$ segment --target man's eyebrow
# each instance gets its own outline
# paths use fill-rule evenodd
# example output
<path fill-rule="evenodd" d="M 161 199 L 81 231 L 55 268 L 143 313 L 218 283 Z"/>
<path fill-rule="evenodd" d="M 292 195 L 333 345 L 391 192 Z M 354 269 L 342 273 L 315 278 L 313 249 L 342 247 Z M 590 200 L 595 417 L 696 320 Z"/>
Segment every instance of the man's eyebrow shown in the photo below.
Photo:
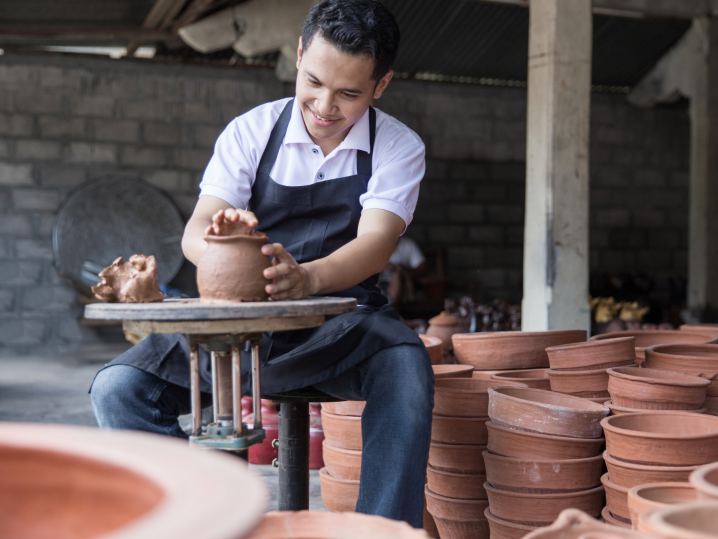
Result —
<path fill-rule="evenodd" d="M 338 91 L 357 94 L 363 94 L 362 90 L 350 88 L 340 88 Z M 306 75 L 321 84 L 321 80 L 310 72 L 306 71 Z"/>

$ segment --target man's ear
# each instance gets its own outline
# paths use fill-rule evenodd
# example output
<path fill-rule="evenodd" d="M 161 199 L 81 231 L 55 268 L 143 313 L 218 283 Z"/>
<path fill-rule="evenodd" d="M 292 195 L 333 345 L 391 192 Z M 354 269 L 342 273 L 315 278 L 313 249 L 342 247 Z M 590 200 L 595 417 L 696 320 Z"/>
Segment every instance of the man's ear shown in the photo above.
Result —
<path fill-rule="evenodd" d="M 379 99 L 384 91 L 388 85 L 394 74 L 393 70 L 390 70 L 385 76 L 380 79 L 376 85 L 373 96 L 373 99 Z"/>
<path fill-rule="evenodd" d="M 302 36 L 300 36 L 299 39 L 298 44 L 297 57 L 298 57 L 296 65 L 297 69 L 299 69 L 300 62 L 302 57 Z"/>

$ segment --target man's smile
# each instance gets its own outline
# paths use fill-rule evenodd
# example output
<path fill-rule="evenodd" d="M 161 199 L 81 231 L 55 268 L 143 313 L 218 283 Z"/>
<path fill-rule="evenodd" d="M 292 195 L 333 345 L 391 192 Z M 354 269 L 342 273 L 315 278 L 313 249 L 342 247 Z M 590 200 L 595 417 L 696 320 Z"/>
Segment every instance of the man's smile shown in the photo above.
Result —
<path fill-rule="evenodd" d="M 311 115 L 313 123 L 319 127 L 325 128 L 330 127 L 339 121 L 341 118 L 334 119 L 321 116 L 312 110 L 311 108 L 307 107 Z"/>

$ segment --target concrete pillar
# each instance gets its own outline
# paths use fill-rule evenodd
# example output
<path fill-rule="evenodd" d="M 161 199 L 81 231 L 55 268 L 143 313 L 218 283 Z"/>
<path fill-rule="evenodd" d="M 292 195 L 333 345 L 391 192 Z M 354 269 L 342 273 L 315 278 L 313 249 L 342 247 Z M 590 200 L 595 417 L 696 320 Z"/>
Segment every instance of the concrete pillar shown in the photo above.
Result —
<path fill-rule="evenodd" d="M 522 330 L 527 331 L 566 329 L 589 329 L 590 313 L 588 295 L 588 243 L 589 195 L 588 172 L 592 39 L 591 0 L 530 0 L 526 203 L 525 218 L 522 316 Z"/>
<path fill-rule="evenodd" d="M 705 244 L 706 260 L 706 306 L 718 310 L 718 18 L 707 19 L 708 32 L 707 92 L 707 111 L 708 135 L 706 143 L 706 150 L 708 154 L 707 169 L 705 176 L 706 190 L 706 226 L 707 236 Z M 693 195 L 690 202 L 693 204 Z"/>

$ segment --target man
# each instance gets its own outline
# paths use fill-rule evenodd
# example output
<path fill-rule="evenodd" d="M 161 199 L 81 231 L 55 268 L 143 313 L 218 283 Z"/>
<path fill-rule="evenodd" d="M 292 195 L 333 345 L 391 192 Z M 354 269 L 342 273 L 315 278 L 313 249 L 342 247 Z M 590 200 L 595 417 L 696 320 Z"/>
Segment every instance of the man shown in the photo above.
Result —
<path fill-rule="evenodd" d="M 229 235 L 247 227 L 264 231 L 271 241 L 262 250 L 273 258 L 273 266 L 265 270 L 268 292 L 273 300 L 297 299 L 316 294 L 358 298 L 359 311 L 330 318 L 321 328 L 266 334 L 261 340 L 262 388 L 267 393 L 312 386 L 342 399 L 367 401 L 362 419 L 363 453 L 358 511 L 407 521 L 417 528 L 422 526 L 423 492 L 433 409 L 433 377 L 429 357 L 418 336 L 403 325 L 376 288 L 377 275 L 386 265 L 398 239 L 411 220 L 424 170 L 424 147 L 417 135 L 393 118 L 370 107 L 372 99 L 379 99 L 392 77 L 391 65 L 397 54 L 399 31 L 393 16 L 380 3 L 369 0 L 325 0 L 314 7 L 306 19 L 298 51 L 296 97 L 263 105 L 233 120 L 219 138 L 201 185 L 201 194 L 182 241 L 186 257 L 196 264 L 206 247 L 204 234 Z M 101 428 L 132 428 L 186 438 L 177 421 L 177 416 L 190 410 L 188 345 L 180 335 L 151 335 L 100 372 L 91 389 L 93 408 Z M 202 396 L 209 405 L 211 386 L 207 354 L 202 354 Z M 249 357 L 242 355 L 243 381 L 249 382 Z"/>

